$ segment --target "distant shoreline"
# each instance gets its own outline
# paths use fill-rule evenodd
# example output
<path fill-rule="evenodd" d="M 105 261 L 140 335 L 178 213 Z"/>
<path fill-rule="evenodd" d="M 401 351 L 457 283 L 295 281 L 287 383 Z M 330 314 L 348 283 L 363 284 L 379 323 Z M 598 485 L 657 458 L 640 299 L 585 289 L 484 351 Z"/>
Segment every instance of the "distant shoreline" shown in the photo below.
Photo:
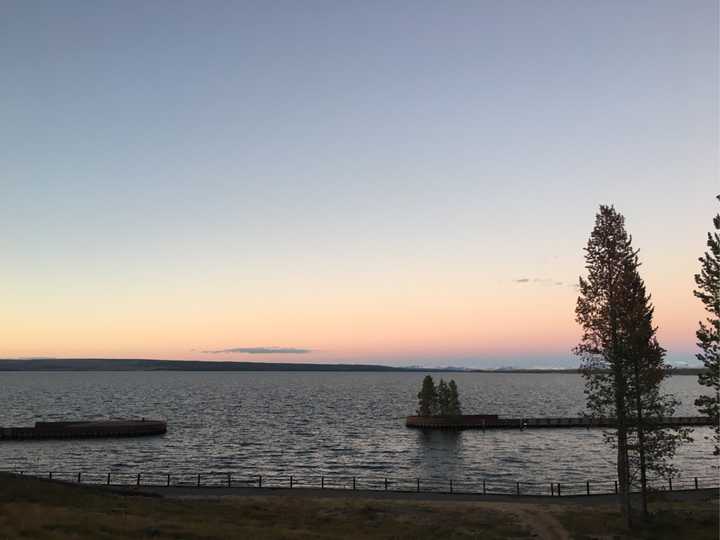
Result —
<path fill-rule="evenodd" d="M 581 372 L 576 368 L 554 369 L 530 368 L 470 369 L 449 367 L 443 368 L 401 367 L 367 364 L 338 364 L 290 363 L 216 361 L 124 359 L 80 358 L 68 359 L 12 359 L 0 360 L 0 372 L 20 371 L 73 372 L 110 371 L 114 372 L 137 371 L 170 371 L 233 372 L 237 371 L 250 372 L 388 372 L 457 373 L 522 374 L 577 374 Z M 705 371 L 704 368 L 675 368 L 672 373 L 676 375 L 697 375 Z"/>

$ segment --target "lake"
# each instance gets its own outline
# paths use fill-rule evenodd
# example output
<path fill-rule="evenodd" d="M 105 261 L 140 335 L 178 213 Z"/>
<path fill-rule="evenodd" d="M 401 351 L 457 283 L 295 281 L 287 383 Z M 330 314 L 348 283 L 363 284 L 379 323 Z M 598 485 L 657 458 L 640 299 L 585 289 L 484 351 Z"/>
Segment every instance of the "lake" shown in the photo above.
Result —
<path fill-rule="evenodd" d="M 431 482 L 447 479 L 486 479 L 491 482 L 583 482 L 588 479 L 611 479 L 614 475 L 614 452 L 602 444 L 602 430 L 570 429 L 557 430 L 426 432 L 405 428 L 404 416 L 414 413 L 423 373 L 187 372 L 0 372 L 0 426 L 32 425 L 36 420 L 91 419 L 113 417 L 161 418 L 168 421 L 168 434 L 158 437 L 122 439 L 0 442 L 0 468 L 5 470 L 44 471 L 128 472 L 167 472 L 188 476 L 209 471 L 283 478 L 293 475 L 300 480 L 324 474 L 331 478 L 378 478 L 387 476 L 405 481 L 419 477 Z M 580 415 L 584 407 L 583 380 L 578 374 L 446 373 L 432 376 L 456 379 L 464 412 L 495 414 L 510 417 Z M 711 469 L 718 461 L 711 456 L 710 428 L 696 429 L 693 443 L 684 446 L 675 459 L 684 477 L 718 475 Z M 683 402 L 677 415 L 698 415 L 692 401 L 702 391 L 695 376 L 674 376 L 665 386 Z"/>

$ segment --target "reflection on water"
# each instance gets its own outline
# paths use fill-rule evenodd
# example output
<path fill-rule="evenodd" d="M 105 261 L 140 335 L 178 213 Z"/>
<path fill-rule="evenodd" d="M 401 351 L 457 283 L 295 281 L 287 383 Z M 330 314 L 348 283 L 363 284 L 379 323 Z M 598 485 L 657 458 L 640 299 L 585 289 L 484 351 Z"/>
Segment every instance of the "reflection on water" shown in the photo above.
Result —
<path fill-rule="evenodd" d="M 612 476 L 614 454 L 603 446 L 601 431 L 581 429 L 506 431 L 424 431 L 405 428 L 404 416 L 414 411 L 422 373 L 241 373 L 159 372 L 65 373 L 0 373 L 0 425 L 30 425 L 37 420 L 142 416 L 168 419 L 169 430 L 166 436 L 135 439 L 22 442 L 0 442 L 0 469 L 159 471 L 194 473 L 198 471 L 233 471 L 239 473 L 364 476 L 374 475 L 410 478 L 457 478 L 533 481 L 539 479 L 582 481 Z M 569 416 L 581 413 L 584 401 L 582 381 L 578 375 L 532 374 L 454 374 L 466 413 L 495 413 L 504 416 Z M 696 430 L 696 442 L 683 448 L 676 461 L 686 474 L 706 475 L 715 461 L 711 456 L 708 428 Z M 692 403 L 700 390 L 695 377 L 675 376 L 667 386 L 684 403 L 677 414 L 697 415 Z"/>

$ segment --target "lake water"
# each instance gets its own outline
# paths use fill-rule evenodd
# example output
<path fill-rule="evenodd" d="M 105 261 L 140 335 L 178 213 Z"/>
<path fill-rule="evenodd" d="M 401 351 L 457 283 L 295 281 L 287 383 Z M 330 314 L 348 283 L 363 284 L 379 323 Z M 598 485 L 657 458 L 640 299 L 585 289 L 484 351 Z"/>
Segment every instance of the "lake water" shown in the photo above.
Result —
<path fill-rule="evenodd" d="M 113 417 L 142 417 L 167 419 L 169 432 L 164 436 L 126 439 L 0 442 L 0 469 L 32 471 L 84 471 L 88 473 L 157 472 L 189 475 L 210 471 L 283 478 L 292 474 L 299 480 L 316 476 L 372 478 L 390 477 L 409 481 L 417 477 L 442 483 L 446 478 L 515 482 L 575 482 L 613 478 L 614 452 L 602 444 L 602 431 L 581 429 L 506 431 L 425 432 L 404 427 L 404 416 L 413 414 L 423 373 L 178 372 L 0 372 L 0 426 L 28 426 L 39 420 L 90 419 Z M 583 381 L 579 375 L 455 373 L 433 375 L 457 380 L 464 412 L 496 414 L 509 417 L 580 415 L 584 408 Z M 682 448 L 676 459 L 684 477 L 716 475 L 717 459 L 711 457 L 710 428 L 696 429 L 694 442 Z M 682 401 L 677 415 L 698 415 L 692 401 L 701 391 L 695 376 L 674 376 L 665 387 Z"/>

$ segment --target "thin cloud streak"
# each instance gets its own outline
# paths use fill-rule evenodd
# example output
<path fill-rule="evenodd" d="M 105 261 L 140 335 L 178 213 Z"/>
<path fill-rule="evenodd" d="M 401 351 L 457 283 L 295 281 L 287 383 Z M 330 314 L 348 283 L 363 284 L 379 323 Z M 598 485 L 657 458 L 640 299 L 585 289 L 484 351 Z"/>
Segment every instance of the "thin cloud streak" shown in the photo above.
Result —
<path fill-rule="evenodd" d="M 311 349 L 284 347 L 239 347 L 235 348 L 232 348 L 216 350 L 204 350 L 203 353 L 216 354 L 236 353 L 251 354 L 304 354 L 312 352 Z"/>
<path fill-rule="evenodd" d="M 563 281 L 557 281 L 551 278 L 530 278 L 524 277 L 520 278 L 511 280 L 515 283 L 523 284 L 528 283 L 547 286 L 547 285 L 558 286 L 567 286 L 573 288 L 577 288 L 577 285 L 572 283 L 567 283 Z"/>

